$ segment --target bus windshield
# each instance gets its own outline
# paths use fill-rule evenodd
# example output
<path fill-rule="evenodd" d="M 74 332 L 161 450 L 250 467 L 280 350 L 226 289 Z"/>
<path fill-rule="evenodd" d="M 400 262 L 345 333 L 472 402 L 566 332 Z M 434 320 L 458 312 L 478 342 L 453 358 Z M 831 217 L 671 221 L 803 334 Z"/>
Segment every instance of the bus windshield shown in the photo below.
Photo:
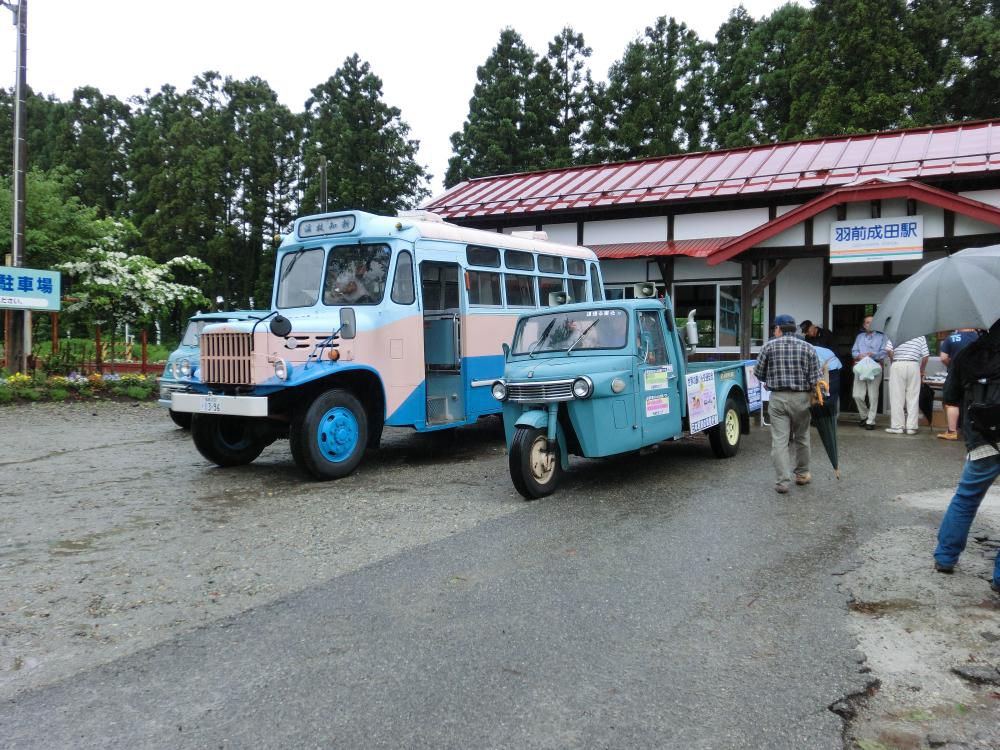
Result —
<path fill-rule="evenodd" d="M 318 301 L 322 271 L 324 251 L 322 247 L 287 253 L 281 260 L 277 304 L 278 308 L 305 307 L 314 305 Z"/>
<path fill-rule="evenodd" d="M 556 312 L 532 316 L 521 320 L 515 332 L 512 349 L 514 354 L 532 354 L 541 352 L 566 351 L 572 347 L 574 351 L 601 349 L 621 349 L 627 344 L 628 317 L 624 309 L 600 309 L 596 310 L 579 310 L 568 312 Z"/>
<path fill-rule="evenodd" d="M 368 305 L 381 303 L 384 295 L 391 253 L 389 246 L 382 244 L 334 246 L 330 251 L 327 263 L 323 302 L 327 305 Z"/>

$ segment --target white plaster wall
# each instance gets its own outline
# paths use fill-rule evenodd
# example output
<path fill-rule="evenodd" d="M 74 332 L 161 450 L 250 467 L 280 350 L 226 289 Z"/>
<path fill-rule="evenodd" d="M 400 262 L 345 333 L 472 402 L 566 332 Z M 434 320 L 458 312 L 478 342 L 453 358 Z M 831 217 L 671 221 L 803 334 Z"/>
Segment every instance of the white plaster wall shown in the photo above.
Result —
<path fill-rule="evenodd" d="M 917 208 L 917 213 L 923 217 L 924 233 L 925 238 L 936 237 L 942 237 L 944 234 L 944 209 L 924 203 L 918 201 Z"/>
<path fill-rule="evenodd" d="M 960 196 L 983 202 L 996 207 L 1000 207 L 1000 190 L 981 190 L 977 191 L 959 192 Z"/>
<path fill-rule="evenodd" d="M 768 210 L 763 208 L 675 215 L 674 223 L 674 240 L 738 236 L 768 221 Z"/>
<path fill-rule="evenodd" d="M 903 198 L 887 199 L 882 201 L 882 210 L 881 212 L 883 217 L 894 217 L 899 216 L 904 218 L 907 214 L 907 200 Z"/>
<path fill-rule="evenodd" d="M 830 240 L 831 226 L 836 219 L 836 209 L 828 209 L 813 216 L 813 232 L 814 242 L 821 244 L 829 244 Z"/>
<path fill-rule="evenodd" d="M 871 219 L 871 204 L 867 201 L 848 203 L 846 206 L 846 219 Z"/>
<path fill-rule="evenodd" d="M 714 266 L 709 266 L 706 260 L 702 258 L 695 258 L 679 256 L 675 258 L 674 273 L 675 281 L 717 279 L 741 278 L 741 269 L 738 263 L 727 262 Z"/>
<path fill-rule="evenodd" d="M 970 234 L 978 234 L 991 233 L 1000 231 L 1000 226 L 971 218 L 961 214 L 955 214 L 955 234 L 959 236 Z"/>
<path fill-rule="evenodd" d="M 646 259 L 621 259 L 619 260 L 601 260 L 601 267 L 605 285 L 629 284 L 646 281 Z"/>
<path fill-rule="evenodd" d="M 543 225 L 542 229 L 548 233 L 549 239 L 551 241 L 563 244 L 573 245 L 577 245 L 577 226 L 574 221 L 573 223 L 567 223 Z"/>
<path fill-rule="evenodd" d="M 510 234 L 516 231 L 522 231 L 520 232 L 529 231 L 536 231 L 535 228 L 536 225 L 529 225 L 525 226 L 508 227 L 502 229 L 503 234 Z"/>
<path fill-rule="evenodd" d="M 610 244 L 655 241 L 666 241 L 668 231 L 668 220 L 665 216 L 628 219 L 584 222 L 583 245 Z"/>
<path fill-rule="evenodd" d="M 781 216 L 798 207 L 803 204 L 796 204 L 790 205 L 780 206 L 776 207 L 776 216 Z"/>
<path fill-rule="evenodd" d="M 786 230 L 756 245 L 762 247 L 795 246 L 805 244 L 805 224 L 800 222 Z"/>
<path fill-rule="evenodd" d="M 836 278 L 866 276 L 882 276 L 882 262 L 864 262 L 862 263 L 843 263 L 833 264 L 832 275 Z"/>
<path fill-rule="evenodd" d="M 895 286 L 890 284 L 881 285 L 831 286 L 831 305 L 848 304 L 880 304 Z"/>
<path fill-rule="evenodd" d="M 892 268 L 893 274 L 900 274 L 911 275 L 921 268 L 927 263 L 945 257 L 947 253 L 941 252 L 925 252 L 923 260 L 895 261 L 892 264 Z"/>
<path fill-rule="evenodd" d="M 826 259 L 815 258 L 793 260 L 776 278 L 776 310 L 778 314 L 790 314 L 798 321 L 809 319 L 815 321 L 822 320 L 823 286 L 823 265 Z"/>

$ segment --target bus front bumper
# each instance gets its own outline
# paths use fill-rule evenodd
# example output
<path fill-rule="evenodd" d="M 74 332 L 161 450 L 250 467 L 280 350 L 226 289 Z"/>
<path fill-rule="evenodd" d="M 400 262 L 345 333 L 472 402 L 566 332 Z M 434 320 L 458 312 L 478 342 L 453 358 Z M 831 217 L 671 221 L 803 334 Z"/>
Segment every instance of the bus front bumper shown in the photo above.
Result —
<path fill-rule="evenodd" d="M 224 415 L 231 416 L 268 417 L 268 398 L 261 396 L 227 396 L 191 393 L 173 393 L 171 397 L 171 409 L 176 412 Z"/>

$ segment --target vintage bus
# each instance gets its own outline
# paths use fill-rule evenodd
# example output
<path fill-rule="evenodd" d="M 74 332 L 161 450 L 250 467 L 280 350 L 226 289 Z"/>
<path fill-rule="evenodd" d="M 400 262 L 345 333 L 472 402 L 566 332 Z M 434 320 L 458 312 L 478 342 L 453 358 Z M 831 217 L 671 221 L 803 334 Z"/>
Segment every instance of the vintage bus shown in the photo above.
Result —
<path fill-rule="evenodd" d="M 191 435 L 199 453 L 220 467 L 250 463 L 274 440 L 287 436 L 296 465 L 319 480 L 350 474 L 362 459 L 365 449 L 378 447 L 384 425 L 410 426 L 422 432 L 466 425 L 501 409 L 489 390 L 504 368 L 503 344 L 510 341 L 519 313 L 561 302 L 602 300 L 603 280 L 596 255 L 587 248 L 549 242 L 541 231 L 505 234 L 458 227 L 425 212 L 403 212 L 397 218 L 349 211 L 299 218 L 277 252 L 272 310 L 256 320 L 233 321 L 204 328 L 199 358 L 175 363 L 179 387 L 171 396 L 172 411 L 192 414 Z"/>

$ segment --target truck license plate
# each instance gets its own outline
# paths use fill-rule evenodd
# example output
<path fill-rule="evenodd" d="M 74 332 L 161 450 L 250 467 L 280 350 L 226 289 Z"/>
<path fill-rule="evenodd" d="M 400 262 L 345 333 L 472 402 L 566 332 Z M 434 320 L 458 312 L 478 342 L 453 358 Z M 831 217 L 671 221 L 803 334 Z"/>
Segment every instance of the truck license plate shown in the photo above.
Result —
<path fill-rule="evenodd" d="M 218 397 L 212 396 L 203 396 L 200 402 L 199 411 L 203 413 L 222 413 L 222 402 Z"/>

